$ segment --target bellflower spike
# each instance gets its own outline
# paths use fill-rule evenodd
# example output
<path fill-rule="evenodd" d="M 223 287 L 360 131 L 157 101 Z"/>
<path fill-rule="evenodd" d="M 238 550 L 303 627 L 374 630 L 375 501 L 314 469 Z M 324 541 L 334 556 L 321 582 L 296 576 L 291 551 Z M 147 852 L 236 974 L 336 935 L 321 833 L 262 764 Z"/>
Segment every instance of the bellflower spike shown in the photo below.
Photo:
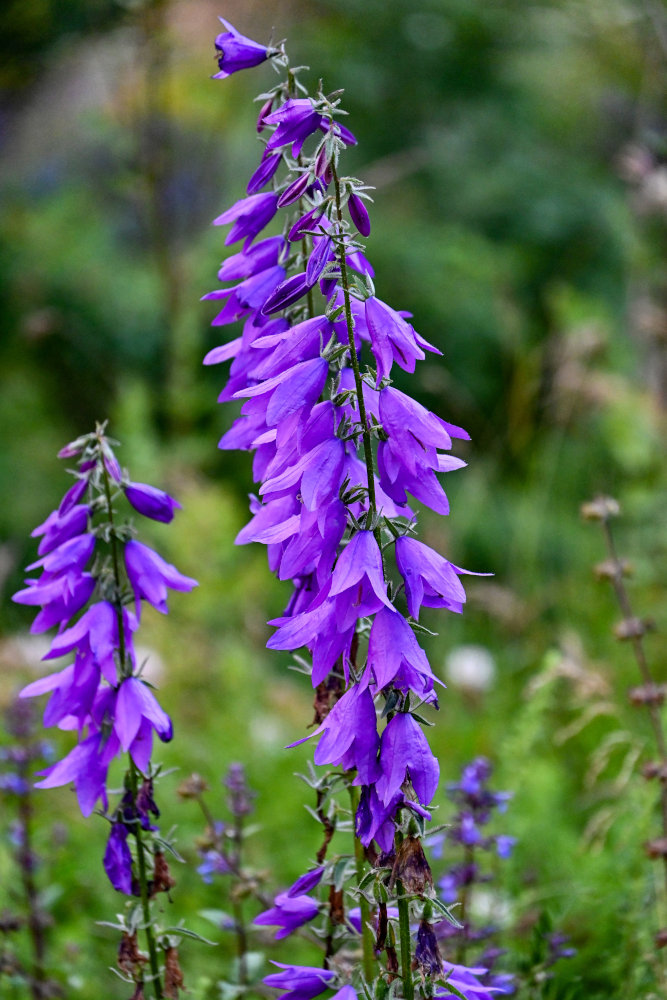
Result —
<path fill-rule="evenodd" d="M 221 17 L 220 20 L 227 30 L 216 37 L 215 41 L 216 55 L 219 67 L 219 72 L 213 76 L 213 79 L 224 79 L 236 72 L 259 65 L 272 56 L 272 50 L 240 34 L 234 26 Z"/>

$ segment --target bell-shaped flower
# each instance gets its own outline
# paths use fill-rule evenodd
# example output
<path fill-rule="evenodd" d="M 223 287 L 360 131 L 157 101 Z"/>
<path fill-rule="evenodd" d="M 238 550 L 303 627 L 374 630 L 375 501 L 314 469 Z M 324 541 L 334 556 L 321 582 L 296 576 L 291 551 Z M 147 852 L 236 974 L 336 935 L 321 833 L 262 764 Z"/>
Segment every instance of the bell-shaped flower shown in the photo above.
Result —
<path fill-rule="evenodd" d="M 336 974 L 332 971 L 317 967 L 310 967 L 289 965 L 278 962 L 272 960 L 272 964 L 284 971 L 264 976 L 263 983 L 267 986 L 285 991 L 277 1000 L 310 1000 L 324 991 L 335 977 Z"/>
<path fill-rule="evenodd" d="M 306 738 L 289 746 L 295 746 L 323 733 L 314 754 L 314 762 L 318 765 L 332 764 L 341 766 L 346 770 L 356 768 L 359 774 L 354 783 L 367 785 L 375 782 L 380 773 L 377 762 L 377 754 L 379 746 L 375 706 L 370 691 L 360 685 L 353 685 L 336 703 L 318 728 Z"/>
<path fill-rule="evenodd" d="M 43 556 L 75 536 L 84 534 L 86 532 L 90 510 L 89 505 L 77 504 L 68 508 L 64 512 L 60 509 L 53 511 L 45 521 L 31 532 L 32 537 L 42 537 L 38 548 L 38 555 Z M 75 484 L 77 489 L 81 490 L 80 484 Z M 83 492 L 85 492 L 86 485 L 84 481 Z"/>
<path fill-rule="evenodd" d="M 167 588 L 185 592 L 192 590 L 197 585 L 197 581 L 182 574 L 172 565 L 168 563 L 152 549 L 133 539 L 126 543 L 124 553 L 128 579 L 133 590 L 138 609 L 141 598 L 144 599 L 160 612 L 164 614 L 168 614 L 167 599 Z"/>
<path fill-rule="evenodd" d="M 269 58 L 272 54 L 270 49 L 240 34 L 234 26 L 220 16 L 221 21 L 227 30 L 216 37 L 215 42 L 216 56 L 220 71 L 212 77 L 216 79 L 223 79 L 240 70 L 253 67 L 260 64 Z"/>
<path fill-rule="evenodd" d="M 367 665 L 364 677 L 367 683 L 371 683 L 371 674 L 375 692 L 390 684 L 404 691 L 411 690 L 421 699 L 435 702 L 434 683 L 437 679 L 432 671 L 424 650 L 420 647 L 410 626 L 400 613 L 383 607 L 375 616 L 369 638 Z"/>
<path fill-rule="evenodd" d="M 287 892 L 275 896 L 275 905 L 259 914 L 254 918 L 253 923 L 260 926 L 274 926 L 279 928 L 275 935 L 275 939 L 279 940 L 286 937 L 315 917 L 319 911 L 319 905 L 309 896 L 304 894 L 292 896 Z"/>
<path fill-rule="evenodd" d="M 128 832 L 123 823 L 115 822 L 111 827 L 103 861 L 104 869 L 114 889 L 127 895 L 132 895 L 132 858 L 129 846 L 127 842 Z"/>
<path fill-rule="evenodd" d="M 172 739 L 173 732 L 171 720 L 163 710 L 146 684 L 137 677 L 131 676 L 123 680 L 117 692 L 113 712 L 113 726 L 122 750 L 129 752 L 142 774 L 147 771 L 152 749 L 152 734 L 154 730 L 164 743 Z"/>
<path fill-rule="evenodd" d="M 376 784 L 377 793 L 381 801 L 386 804 L 400 791 L 404 781 L 409 778 L 421 804 L 425 806 L 429 804 L 436 790 L 439 777 L 439 765 L 420 726 L 410 713 L 399 712 L 390 721 L 382 733 L 380 751 L 380 765 L 382 773 Z"/>
<path fill-rule="evenodd" d="M 459 574 L 467 572 L 456 567 L 437 552 L 423 543 L 408 536 L 401 536 L 395 542 L 395 552 L 397 565 L 405 584 L 407 604 L 410 615 L 417 621 L 421 607 L 443 607 L 458 613 L 462 612 L 466 597 L 464 589 L 459 580 Z"/>
<path fill-rule="evenodd" d="M 323 358 L 318 357 L 297 364 L 277 375 L 257 385 L 240 390 L 234 394 L 236 398 L 249 398 L 262 397 L 262 409 L 265 409 L 267 426 L 274 427 L 287 416 L 304 406 L 312 406 L 322 392 L 328 372 L 328 362 Z"/>
<path fill-rule="evenodd" d="M 272 192 L 255 194 L 238 201 L 213 221 L 213 225 L 224 225 L 232 222 L 233 226 L 225 240 L 227 246 L 243 238 L 250 241 L 270 222 L 277 210 L 277 195 Z"/>
<path fill-rule="evenodd" d="M 146 484 L 130 482 L 125 488 L 125 494 L 128 500 L 135 510 L 144 516 L 163 523 L 169 523 L 173 520 L 175 509 L 182 509 L 180 504 L 164 491 Z"/>
<path fill-rule="evenodd" d="M 113 685 L 117 684 L 116 653 L 119 647 L 118 619 L 115 608 L 109 602 L 103 601 L 92 604 L 75 624 L 61 633 L 54 639 L 48 652 L 42 659 L 52 659 L 63 655 L 77 648 L 90 651 L 108 682 Z M 136 627 L 136 622 L 128 611 L 124 608 L 124 626 L 126 651 L 132 658 L 131 633 Z"/>
<path fill-rule="evenodd" d="M 405 371 L 414 372 L 417 359 L 422 361 L 425 356 L 423 348 L 438 354 L 442 353 L 419 336 L 400 314 L 378 298 L 371 296 L 364 303 L 366 325 L 377 367 L 377 385 L 389 375 L 394 361 Z"/>
<path fill-rule="evenodd" d="M 282 160 L 282 155 L 278 153 L 265 152 L 259 165 L 251 176 L 246 189 L 248 195 L 254 194 L 260 191 L 271 179 L 275 175 Z"/>
<path fill-rule="evenodd" d="M 112 733 L 108 739 L 101 731 L 93 733 L 75 746 L 65 758 L 40 773 L 45 776 L 39 781 L 35 783 L 35 787 L 44 788 L 58 787 L 73 781 L 82 815 L 87 816 L 92 813 L 99 800 L 106 810 L 107 804 L 106 781 L 109 764 L 119 751 L 118 738 Z"/>
<path fill-rule="evenodd" d="M 292 144 L 292 156 L 296 158 L 300 153 L 306 138 L 317 130 L 323 121 L 322 115 L 315 109 L 311 100 L 307 98 L 295 98 L 287 101 L 275 111 L 263 118 L 264 124 L 277 126 L 267 144 L 267 150 L 274 150 L 288 144 Z"/>

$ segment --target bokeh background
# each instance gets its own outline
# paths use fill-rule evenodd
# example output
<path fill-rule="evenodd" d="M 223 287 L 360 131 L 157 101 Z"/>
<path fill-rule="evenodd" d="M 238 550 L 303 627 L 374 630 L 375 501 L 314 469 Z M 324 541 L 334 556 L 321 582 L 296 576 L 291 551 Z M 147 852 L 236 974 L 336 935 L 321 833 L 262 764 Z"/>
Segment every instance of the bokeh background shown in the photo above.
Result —
<path fill-rule="evenodd" d="M 196 861 L 193 840 L 202 825 L 193 804 L 179 800 L 174 788 L 195 769 L 221 801 L 220 777 L 231 760 L 242 759 L 258 795 L 254 858 L 280 888 L 299 873 L 318 845 L 318 829 L 303 810 L 304 789 L 293 775 L 308 753 L 281 749 L 304 732 L 311 710 L 307 681 L 288 670 L 289 658 L 266 651 L 267 619 L 281 611 L 287 593 L 268 573 L 261 548 L 234 548 L 233 539 L 246 518 L 250 461 L 215 448 L 235 414 L 215 404 L 224 374 L 200 361 L 218 341 L 203 294 L 214 287 L 225 235 L 209 222 L 242 193 L 258 158 L 252 98 L 275 79 L 266 65 L 223 82 L 210 80 L 219 13 L 257 41 L 288 37 L 292 63 L 310 65 L 309 82 L 343 89 L 357 144 L 345 168 L 376 187 L 368 249 L 380 298 L 413 313 L 416 329 L 444 353 L 396 382 L 472 435 L 461 453 L 470 467 L 450 477 L 450 518 L 423 517 L 425 537 L 457 564 L 495 575 L 469 583 L 466 615 L 429 617 L 431 662 L 449 682 L 433 737 L 445 786 L 474 754 L 494 762 L 497 786 L 516 792 L 502 830 L 520 840 L 496 891 L 509 945 L 520 952 L 541 915 L 571 935 L 578 952 L 551 987 L 560 999 L 651 996 L 656 874 L 641 846 L 655 830 L 654 789 L 641 782 L 638 762 L 651 754 L 649 729 L 625 696 L 636 679 L 630 653 L 611 637 L 617 611 L 591 569 L 604 555 L 600 532 L 580 520 L 579 506 L 598 492 L 620 500 L 619 545 L 634 563 L 633 601 L 659 628 L 647 647 L 658 672 L 664 663 L 666 525 L 664 439 L 667 396 L 667 9 L 661 0 L 314 0 L 225 0 L 7 0 L 0 19 L 0 581 L 0 701 L 5 707 L 22 683 L 39 674 L 42 648 L 28 633 L 29 614 L 9 601 L 34 550 L 28 534 L 57 503 L 68 482 L 55 454 L 62 444 L 106 418 L 132 477 L 172 490 L 185 506 L 172 526 L 151 528 L 155 544 L 201 587 L 191 595 L 174 595 L 169 621 L 150 619 L 142 639 L 177 733 L 163 760 L 179 771 L 164 779 L 160 794 L 166 828 L 175 824 L 183 856 Z M 112 918 L 116 901 L 102 877 L 103 823 L 80 820 L 70 791 L 39 796 L 43 878 L 50 888 L 52 956 L 71 996 L 97 996 L 115 947 L 114 933 L 94 922 Z M 179 870 L 172 911 L 204 934 L 212 933 L 197 911 L 225 904 L 220 884 L 201 888 L 192 864 Z M 187 977 L 220 975 L 227 951 L 190 944 L 184 962 Z M 0 907 L 15 894 L 9 843 L 0 848 Z M 103 993 L 122 998 L 124 988 L 107 977 Z M 62 734 L 53 738 L 59 754 L 70 746 Z"/>

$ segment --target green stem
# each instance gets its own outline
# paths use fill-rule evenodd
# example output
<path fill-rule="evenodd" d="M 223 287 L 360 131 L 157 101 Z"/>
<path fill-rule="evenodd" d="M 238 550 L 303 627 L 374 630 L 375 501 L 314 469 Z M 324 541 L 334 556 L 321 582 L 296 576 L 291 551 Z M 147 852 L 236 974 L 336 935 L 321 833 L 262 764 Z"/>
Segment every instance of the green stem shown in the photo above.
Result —
<path fill-rule="evenodd" d="M 155 938 L 153 931 L 148 886 L 146 858 L 146 851 L 143 839 L 141 824 L 137 817 L 133 830 L 137 847 L 137 862 L 142 910 L 144 921 L 144 927 L 149 955 L 153 988 L 156 1000 L 162 1000 L 163 996 L 160 969 Z M 133 801 L 136 802 L 138 794 L 138 778 L 139 772 L 130 755 L 128 772 Z"/>
<path fill-rule="evenodd" d="M 375 973 L 375 954 L 373 934 L 369 925 L 370 917 L 370 905 L 364 895 L 360 895 L 360 903 L 363 953 L 363 970 L 365 978 L 369 983 L 373 980 Z M 365 855 L 363 845 L 355 834 L 354 843 L 357 885 L 360 884 L 364 874 Z M 357 787 L 349 785 L 349 790 L 353 819 L 356 813 L 359 801 L 359 792 Z"/>
<path fill-rule="evenodd" d="M 137 847 L 137 865 L 144 925 L 152 976 L 153 989 L 156 1000 L 163 1000 L 163 994 L 155 936 L 153 932 L 148 887 L 146 853 L 140 820 L 136 817 L 133 830 Z M 118 623 L 120 670 L 121 678 L 129 676 L 127 669 L 121 594 L 120 556 L 114 522 L 112 504 L 111 486 L 102 451 L 100 433 L 100 450 L 103 475 L 104 491 L 107 503 L 107 515 L 110 528 L 110 541 L 115 587 L 115 598 L 114 602 Z M 128 754 L 129 767 L 128 775 L 133 802 L 137 802 L 139 783 L 139 772 L 131 756 Z"/>
<path fill-rule="evenodd" d="M 354 339 L 354 326 L 351 308 L 349 282 L 349 274 L 346 262 L 346 256 L 343 239 L 338 242 L 337 249 L 341 273 L 341 282 L 344 298 L 344 307 L 348 337 L 350 360 L 353 371 L 363 439 L 363 444 L 368 484 L 369 508 L 367 519 L 368 527 L 372 523 L 377 510 L 375 489 L 374 466 L 370 432 L 368 426 L 360 369 Z M 332 165 L 335 189 L 336 207 L 338 222 L 342 223 L 343 217 L 342 212 L 340 184 L 335 165 Z M 377 543 L 380 548 L 380 538 Z M 376 537 L 380 534 L 377 530 Z"/>
<path fill-rule="evenodd" d="M 414 1000 L 414 988 L 412 974 L 412 964 L 409 903 L 400 878 L 396 884 L 396 889 L 399 917 L 400 952 L 401 956 L 401 973 L 403 984 L 403 995 L 406 1000 Z"/>

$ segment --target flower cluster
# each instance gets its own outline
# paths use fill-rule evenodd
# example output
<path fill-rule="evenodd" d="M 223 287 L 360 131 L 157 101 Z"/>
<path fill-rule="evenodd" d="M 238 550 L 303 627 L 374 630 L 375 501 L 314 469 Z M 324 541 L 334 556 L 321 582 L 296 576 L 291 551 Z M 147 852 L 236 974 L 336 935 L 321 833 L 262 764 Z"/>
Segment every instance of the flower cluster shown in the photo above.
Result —
<path fill-rule="evenodd" d="M 376 902 L 361 893 L 361 919 L 367 980 L 378 954 L 387 951 L 387 983 L 396 978 L 395 921 L 387 917 L 386 892 L 398 894 L 404 996 L 413 997 L 407 892 L 418 902 L 435 895 L 419 838 L 439 781 L 439 765 L 426 739 L 420 705 L 438 708 L 437 681 L 419 640 L 422 607 L 462 611 L 466 596 L 459 577 L 466 572 L 414 537 L 418 518 L 412 500 L 444 515 L 450 508 L 440 476 L 466 464 L 451 453 L 454 439 L 468 439 L 466 432 L 430 411 L 391 383 L 396 367 L 411 374 L 427 352 L 441 353 L 413 328 L 408 313 L 392 308 L 375 294 L 373 269 L 359 240 L 370 235 L 367 188 L 355 178 L 340 175 L 340 154 L 357 139 L 341 122 L 340 94 L 308 96 L 281 47 L 272 49 L 250 41 L 224 22 L 228 30 L 215 40 L 222 76 L 269 59 L 287 78 L 262 96 L 257 128 L 263 149 L 244 196 L 213 221 L 229 228 L 224 244 L 242 246 L 224 261 L 217 275 L 223 285 L 203 297 L 218 304 L 214 328 L 242 321 L 242 334 L 209 351 L 204 364 L 232 363 L 219 402 L 239 401 L 242 409 L 218 447 L 252 451 L 257 494 L 251 497 L 251 519 L 238 535 L 237 544 L 265 543 L 271 571 L 292 585 L 292 594 L 267 645 L 274 650 L 309 651 L 308 669 L 315 692 L 316 730 L 303 739 L 316 739 L 315 764 L 341 769 L 354 803 L 354 825 L 361 856 L 379 864 L 377 941 L 370 939 L 369 908 Z M 290 888 L 257 920 L 277 927 L 281 937 L 310 920 L 320 910 L 308 894 Z M 286 997 L 313 997 L 329 984 L 329 973 L 287 967 L 264 982 L 287 990 Z M 349 923 L 332 886 L 328 911 L 327 953 L 336 951 L 339 929 Z M 325 840 L 317 859 L 323 858 L 337 820 L 337 810 L 323 811 L 330 789 L 313 778 Z M 426 930 L 422 927 L 415 967 L 424 976 L 446 980 L 443 962 L 426 960 Z"/>
<path fill-rule="evenodd" d="M 154 550 L 135 539 L 132 525 L 118 523 L 115 504 L 123 494 L 133 509 L 144 517 L 168 523 L 180 505 L 163 491 L 130 480 L 122 471 L 102 426 L 93 433 L 82 436 L 59 452 L 62 458 L 78 460 L 73 483 L 57 509 L 32 533 L 39 538 L 38 559 L 27 568 L 37 572 L 13 598 L 18 603 L 40 608 L 30 630 L 37 634 L 57 626 L 57 633 L 43 659 L 48 661 L 72 654 L 72 663 L 26 686 L 20 694 L 24 698 L 50 693 L 44 714 L 44 725 L 76 732 L 78 742 L 65 757 L 42 772 L 37 787 L 48 788 L 74 782 L 81 812 L 87 816 L 99 805 L 108 810 L 107 774 L 112 761 L 124 752 L 130 755 L 133 770 L 120 805 L 114 813 L 103 866 L 115 888 L 129 894 L 138 894 L 127 834 L 139 825 L 148 830 L 157 811 L 153 798 L 151 760 L 153 735 L 166 742 L 172 738 L 172 724 L 143 676 L 134 651 L 134 635 L 140 623 L 144 602 L 166 614 L 167 588 L 189 592 L 197 583 L 163 560 Z"/>
<path fill-rule="evenodd" d="M 499 859 L 508 859 L 517 838 L 503 834 L 489 834 L 484 829 L 491 821 L 495 812 L 504 812 L 512 796 L 512 792 L 494 792 L 488 784 L 492 774 L 492 765 L 486 758 L 478 757 L 463 767 L 460 780 L 447 786 L 448 797 L 458 806 L 458 811 L 447 826 L 446 832 L 433 838 L 432 844 L 439 854 L 443 847 L 458 851 L 460 859 L 453 862 L 438 882 L 441 897 L 446 904 L 458 903 L 459 927 L 442 922 L 438 928 L 437 935 L 441 942 L 454 949 L 460 961 L 470 944 L 489 940 L 499 929 L 489 922 L 479 927 L 473 921 L 477 894 L 474 887 L 490 882 L 492 877 L 482 866 L 480 853 L 494 853 Z M 491 971 L 504 951 L 498 947 L 487 946 L 479 961 L 488 970 L 481 978 L 486 985 L 502 993 L 515 992 L 514 977 L 510 974 Z"/>

